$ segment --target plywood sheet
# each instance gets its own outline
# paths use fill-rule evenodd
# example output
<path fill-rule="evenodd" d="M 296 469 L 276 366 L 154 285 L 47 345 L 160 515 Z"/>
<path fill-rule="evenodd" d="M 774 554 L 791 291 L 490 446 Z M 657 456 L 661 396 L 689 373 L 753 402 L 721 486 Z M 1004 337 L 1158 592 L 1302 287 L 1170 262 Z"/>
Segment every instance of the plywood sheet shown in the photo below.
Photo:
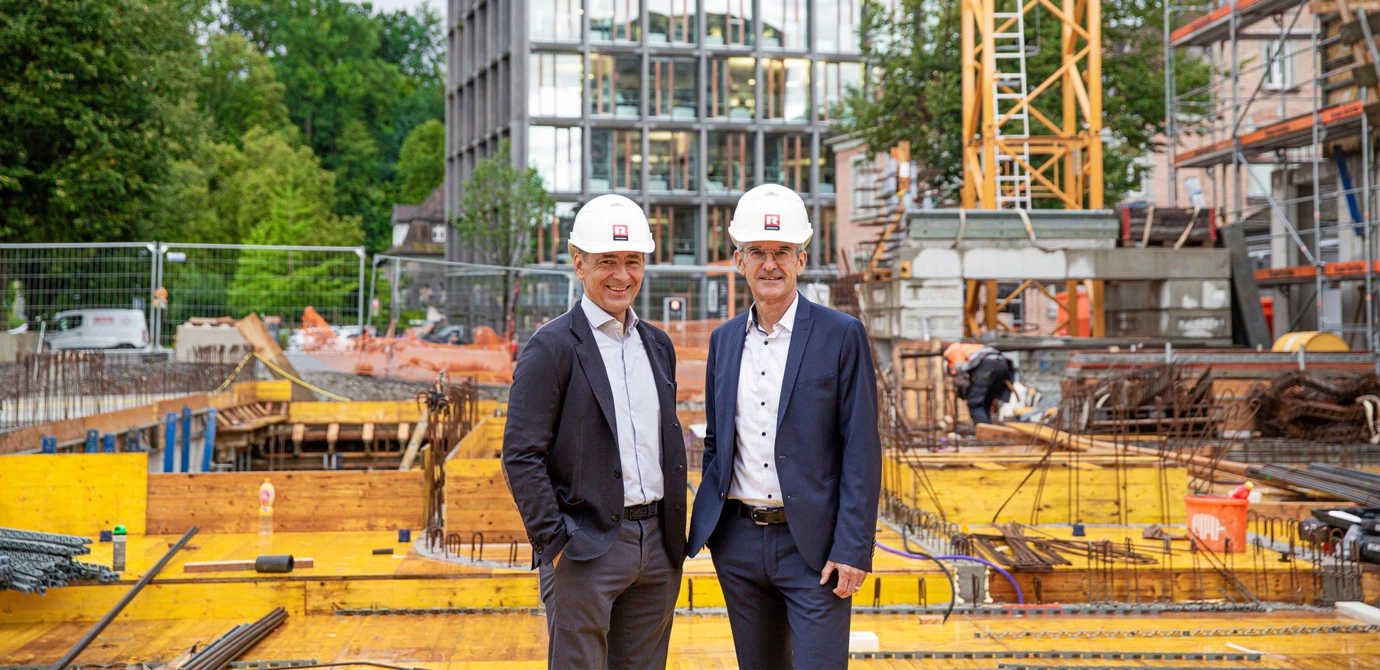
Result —
<path fill-rule="evenodd" d="M 123 523 L 131 534 L 142 534 L 145 530 L 147 500 L 146 477 L 149 455 L 140 453 L 82 454 L 0 456 L 0 526 L 47 532 L 94 537 L 101 531 Z"/>
<path fill-rule="evenodd" d="M 274 525 L 277 532 L 391 530 L 402 528 L 416 529 L 423 527 L 424 493 L 421 471 L 375 471 L 357 472 L 335 471 L 311 471 L 307 472 L 172 474 L 149 474 L 148 532 L 152 534 L 182 533 L 191 525 L 198 525 L 204 533 L 256 533 L 258 490 L 266 476 L 273 482 L 277 492 Z"/>
<path fill-rule="evenodd" d="M 446 532 L 460 534 L 467 542 L 474 532 L 482 532 L 486 543 L 516 540 L 526 542 L 526 531 L 503 474 L 501 461 L 496 458 L 486 459 L 453 459 L 446 462 Z"/>

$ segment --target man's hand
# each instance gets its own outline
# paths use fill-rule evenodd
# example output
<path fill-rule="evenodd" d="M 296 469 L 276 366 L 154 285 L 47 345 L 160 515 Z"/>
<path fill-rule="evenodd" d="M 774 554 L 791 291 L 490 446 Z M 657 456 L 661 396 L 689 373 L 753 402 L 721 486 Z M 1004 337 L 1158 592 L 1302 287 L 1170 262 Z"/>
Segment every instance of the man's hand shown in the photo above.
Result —
<path fill-rule="evenodd" d="M 552 560 L 551 565 L 554 570 L 563 556 L 563 550 L 557 554 Z"/>
<path fill-rule="evenodd" d="M 837 570 L 838 574 L 838 585 L 832 592 L 842 599 L 850 597 L 859 591 L 868 573 L 854 567 L 832 561 L 828 561 L 821 573 L 821 585 L 826 584 L 831 573 Z"/>

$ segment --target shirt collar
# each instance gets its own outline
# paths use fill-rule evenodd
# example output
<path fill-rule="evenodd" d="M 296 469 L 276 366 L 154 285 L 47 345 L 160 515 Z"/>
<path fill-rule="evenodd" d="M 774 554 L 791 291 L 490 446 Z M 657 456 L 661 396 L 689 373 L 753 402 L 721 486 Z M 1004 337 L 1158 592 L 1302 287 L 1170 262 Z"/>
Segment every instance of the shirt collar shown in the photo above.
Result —
<path fill-rule="evenodd" d="M 800 297 L 799 291 L 797 291 L 790 306 L 776 325 L 777 328 L 781 328 L 789 332 L 793 330 L 796 312 Z M 755 302 L 750 309 L 747 327 L 747 332 L 751 332 L 754 327 L 758 327 L 757 314 L 757 306 Z"/>
<path fill-rule="evenodd" d="M 580 302 L 586 317 L 594 329 L 602 329 L 610 322 L 617 322 L 616 318 L 605 311 L 594 302 L 586 293 Z M 626 323 L 620 335 L 624 336 L 640 322 L 633 309 L 629 306 Z"/>

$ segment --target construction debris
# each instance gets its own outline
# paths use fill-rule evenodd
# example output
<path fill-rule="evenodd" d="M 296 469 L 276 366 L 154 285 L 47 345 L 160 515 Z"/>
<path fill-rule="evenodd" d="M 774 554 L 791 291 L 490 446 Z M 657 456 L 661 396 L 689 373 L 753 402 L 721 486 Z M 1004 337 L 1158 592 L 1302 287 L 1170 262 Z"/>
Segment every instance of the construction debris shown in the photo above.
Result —
<path fill-rule="evenodd" d="M 1215 433 L 1221 415 L 1213 400 L 1211 367 L 1205 368 L 1196 373 L 1182 364 L 1170 363 L 1137 367 L 1127 372 L 1104 377 L 1091 386 L 1078 386 L 1086 382 L 1070 380 L 1064 384 L 1063 399 L 1067 411 L 1064 423 L 1066 427 L 1104 434 L 1154 434 L 1201 435 Z"/>
<path fill-rule="evenodd" d="M 1294 371 L 1279 376 L 1253 394 L 1253 401 L 1258 404 L 1258 424 L 1264 436 L 1284 436 L 1311 441 L 1352 442 L 1380 442 L 1380 376 L 1373 374 L 1347 376 L 1325 379 L 1305 371 Z"/>
<path fill-rule="evenodd" d="M 91 539 L 73 536 L 0 528 L 0 591 L 13 590 L 25 593 L 45 594 L 47 589 L 68 586 L 71 582 L 91 580 L 110 582 L 119 579 L 118 574 L 103 566 L 73 560 L 74 556 L 90 554 Z"/>
<path fill-rule="evenodd" d="M 284 608 L 278 607 L 254 623 L 237 625 L 228 632 L 193 655 L 183 668 L 187 670 L 220 670 L 254 648 L 257 644 L 285 621 L 288 615 Z"/>

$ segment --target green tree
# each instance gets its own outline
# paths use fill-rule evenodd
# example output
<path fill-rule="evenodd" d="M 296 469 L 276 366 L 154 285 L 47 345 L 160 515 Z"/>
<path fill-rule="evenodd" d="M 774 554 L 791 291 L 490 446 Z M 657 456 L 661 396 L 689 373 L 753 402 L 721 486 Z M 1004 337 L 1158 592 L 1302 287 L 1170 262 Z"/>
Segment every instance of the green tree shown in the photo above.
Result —
<path fill-rule="evenodd" d="M 197 89 L 197 97 L 207 115 L 214 120 L 222 141 L 237 142 L 244 133 L 255 126 L 271 130 L 282 128 L 289 123 L 288 110 L 284 102 L 285 86 L 277 80 L 268 58 L 249 44 L 241 34 L 212 34 L 203 53 Z"/>
<path fill-rule="evenodd" d="M 128 240 L 141 236 L 162 217 L 170 192 L 168 185 L 175 162 L 192 154 L 199 126 L 191 99 L 195 79 L 197 45 L 192 27 L 198 7 L 175 0 L 0 0 L 0 87 L 4 100 L 0 113 L 0 240 L 26 242 Z"/>
<path fill-rule="evenodd" d="M 361 219 L 365 237 L 365 245 L 371 252 L 378 253 L 386 249 L 391 240 L 390 215 L 396 191 L 392 183 L 384 178 L 387 168 L 380 153 L 378 145 L 365 123 L 352 118 L 347 123 L 337 144 L 339 148 L 335 172 L 337 179 L 336 212 L 351 212 Z"/>
<path fill-rule="evenodd" d="M 396 170 L 396 179 L 399 202 L 411 204 L 420 203 L 444 182 L 445 127 L 441 121 L 431 119 L 414 128 L 402 145 Z"/>
<path fill-rule="evenodd" d="M 541 222 L 549 220 L 554 214 L 555 200 L 546 190 L 541 177 L 535 167 L 520 168 L 513 165 L 508 141 L 504 140 L 495 154 L 477 162 L 471 178 L 462 185 L 463 199 L 451 222 L 459 239 L 467 243 L 478 257 L 495 264 L 517 267 L 533 262 L 534 254 L 532 234 Z M 511 313 L 513 273 L 503 273 L 503 306 L 505 315 Z"/>
<path fill-rule="evenodd" d="M 853 90 L 842 103 L 842 127 L 879 151 L 906 139 L 912 143 L 912 156 L 923 168 L 921 175 L 948 200 L 956 200 L 962 177 L 962 129 L 960 5 L 956 0 L 901 0 L 894 15 L 870 0 L 863 15 L 864 55 L 869 64 L 865 90 Z M 1142 176 L 1133 161 L 1162 148 L 1164 124 L 1164 62 L 1161 0 L 1128 0 L 1101 4 L 1103 19 L 1104 122 L 1114 138 L 1104 146 L 1105 202 L 1116 203 Z M 1057 71 L 1061 65 L 1059 21 L 1041 6 L 1026 14 L 1026 43 L 1033 53 L 1027 57 L 1028 78 L 1032 87 Z M 1181 92 L 1207 85 L 1210 70 L 1200 61 L 1180 51 L 1174 63 Z M 1037 106 L 1057 125 L 1062 124 L 1062 105 L 1045 103 Z M 1042 95 L 1041 100 L 1054 100 L 1060 93 L 1057 85 Z M 1040 125 L 1032 120 L 1031 132 L 1041 133 Z M 998 0 L 999 9 L 1014 0 Z"/>

